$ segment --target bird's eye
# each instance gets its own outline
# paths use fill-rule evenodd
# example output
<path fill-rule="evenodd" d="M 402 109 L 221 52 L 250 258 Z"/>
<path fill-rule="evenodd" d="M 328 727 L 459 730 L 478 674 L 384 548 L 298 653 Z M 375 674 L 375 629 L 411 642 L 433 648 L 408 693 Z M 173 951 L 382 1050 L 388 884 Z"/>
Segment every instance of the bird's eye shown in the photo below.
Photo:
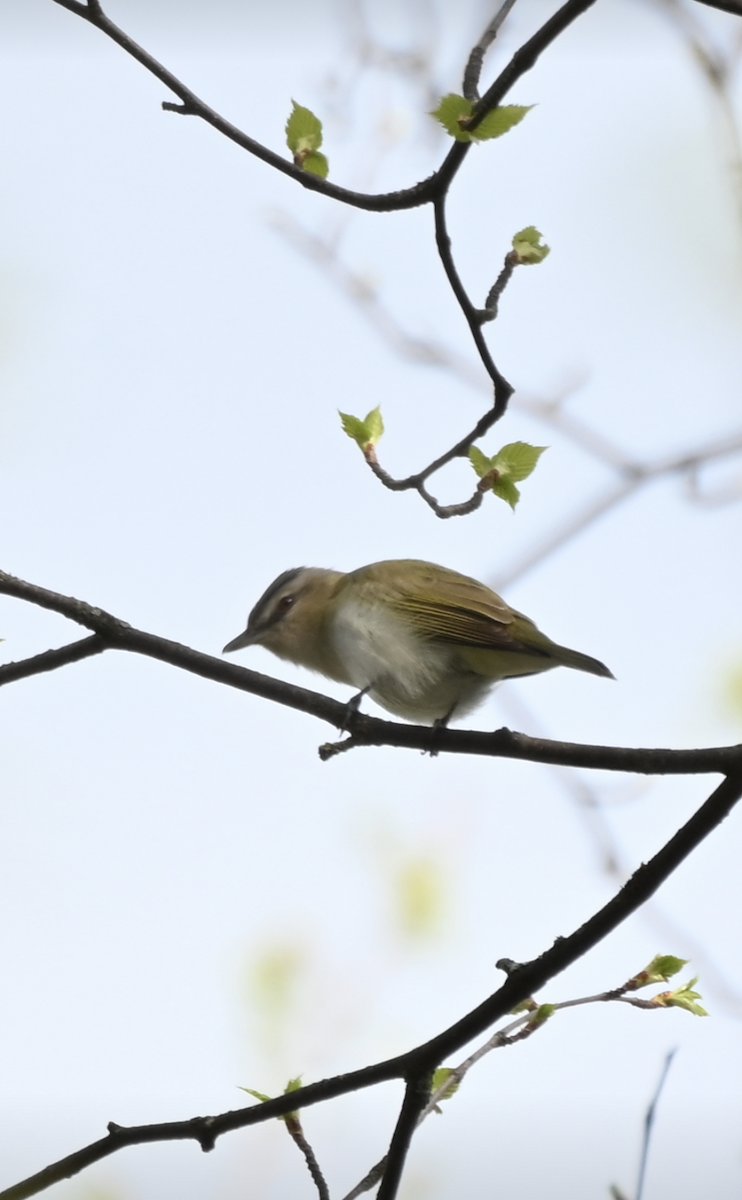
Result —
<path fill-rule="evenodd" d="M 291 608 L 296 598 L 292 595 L 284 595 L 278 603 L 278 607 L 279 611 L 284 612 Z"/>

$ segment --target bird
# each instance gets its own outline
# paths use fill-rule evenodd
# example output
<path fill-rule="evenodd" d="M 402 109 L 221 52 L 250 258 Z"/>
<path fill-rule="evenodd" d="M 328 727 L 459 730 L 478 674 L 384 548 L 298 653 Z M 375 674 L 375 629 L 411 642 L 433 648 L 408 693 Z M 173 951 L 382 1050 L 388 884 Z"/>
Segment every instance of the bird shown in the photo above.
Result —
<path fill-rule="evenodd" d="M 471 713 L 500 680 L 534 674 L 562 666 L 613 679 L 612 673 L 601 661 L 553 642 L 528 617 L 512 608 L 485 584 L 456 571 L 421 560 L 382 560 L 347 573 L 316 567 L 292 568 L 281 573 L 264 592 L 249 614 L 246 629 L 224 647 L 223 654 L 260 644 L 279 657 L 359 690 L 348 704 L 356 708 L 365 694 L 391 714 L 415 723 L 440 726 Z"/>

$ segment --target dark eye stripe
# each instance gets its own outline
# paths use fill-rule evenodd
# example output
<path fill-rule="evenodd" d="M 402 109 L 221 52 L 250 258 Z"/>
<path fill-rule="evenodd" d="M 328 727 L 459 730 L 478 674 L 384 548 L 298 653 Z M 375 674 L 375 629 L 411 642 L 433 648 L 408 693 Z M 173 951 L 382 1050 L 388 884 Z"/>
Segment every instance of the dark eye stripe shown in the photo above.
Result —
<path fill-rule="evenodd" d="M 300 567 L 287 570 L 277 577 L 266 590 L 254 606 L 248 618 L 248 629 L 253 624 L 256 617 L 263 612 L 281 590 L 289 583 L 299 576 L 306 568 Z"/>

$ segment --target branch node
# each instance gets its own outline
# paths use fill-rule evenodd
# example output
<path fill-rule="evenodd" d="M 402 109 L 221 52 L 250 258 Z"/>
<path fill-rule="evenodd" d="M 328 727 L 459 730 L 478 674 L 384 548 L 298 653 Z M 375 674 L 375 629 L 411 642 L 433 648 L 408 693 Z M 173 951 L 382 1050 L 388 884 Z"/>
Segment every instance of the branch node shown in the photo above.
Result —
<path fill-rule="evenodd" d="M 335 743 L 323 743 L 318 748 L 318 753 L 321 761 L 326 762 L 344 752 L 361 744 L 358 738 L 352 736 Z"/>
<path fill-rule="evenodd" d="M 179 102 L 163 101 L 161 106 L 164 111 L 173 112 L 185 116 L 198 115 L 198 110 L 193 104 L 185 102 Z"/>
<path fill-rule="evenodd" d="M 216 1142 L 216 1136 L 213 1127 L 214 1123 L 212 1117 L 206 1117 L 202 1118 L 197 1118 L 193 1121 L 194 1135 L 204 1153 L 210 1152 L 214 1149 Z"/>
<path fill-rule="evenodd" d="M 510 976 L 522 968 L 524 964 L 508 958 L 503 957 L 497 960 L 495 964 L 496 969 L 503 971 L 506 975 Z"/>

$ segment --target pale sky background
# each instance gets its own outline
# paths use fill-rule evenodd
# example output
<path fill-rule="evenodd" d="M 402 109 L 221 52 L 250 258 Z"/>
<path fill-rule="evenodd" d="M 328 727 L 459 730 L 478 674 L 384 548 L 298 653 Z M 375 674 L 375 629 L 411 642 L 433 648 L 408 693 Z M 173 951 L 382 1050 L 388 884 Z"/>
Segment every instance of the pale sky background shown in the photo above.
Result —
<path fill-rule="evenodd" d="M 433 339 L 478 370 L 467 332 L 434 253 L 430 210 L 386 216 L 345 211 L 276 174 L 199 122 L 160 111 L 170 93 L 98 32 L 47 0 L 4 0 L 0 13 L 3 184 L 0 199 L 2 569 L 103 607 L 136 625 L 217 655 L 275 574 L 300 563 L 347 568 L 399 555 L 432 559 L 494 583 L 553 638 L 605 660 L 616 684 L 566 671 L 503 686 L 470 721 L 578 741 L 683 747 L 739 741 L 742 717 L 729 701 L 729 677 L 742 664 L 742 505 L 691 505 L 677 480 L 659 480 L 517 579 L 513 565 L 612 483 L 610 471 L 517 405 L 482 448 L 520 439 L 550 446 L 515 515 L 494 501 L 469 518 L 439 522 L 416 497 L 382 491 L 339 426 L 337 408 L 363 415 L 381 400 L 387 429 L 379 456 L 392 473 L 409 474 L 463 434 L 487 404 L 487 389 L 400 359 L 327 277 L 276 230 L 277 213 L 336 241 L 341 262 L 377 286 L 380 301 L 410 335 Z M 310 1081 L 400 1052 L 446 1027 L 499 986 L 498 957 L 528 959 L 577 926 L 614 893 L 594 832 L 562 776 L 534 765 L 364 749 L 323 766 L 315 751 L 333 732 L 310 718 L 134 656 L 111 654 L 0 690 L 3 769 L 0 1069 L 3 1129 L 1 1187 L 104 1135 L 105 1125 L 177 1119 L 242 1106 L 241 1085 L 274 1094 L 296 1073 Z M 742 429 L 742 232 L 714 101 L 675 27 L 648 3 L 602 0 L 514 88 L 509 101 L 537 105 L 517 131 L 470 154 L 450 197 L 453 250 L 472 296 L 484 298 L 515 230 L 535 222 L 553 251 L 543 267 L 516 273 L 488 335 L 497 363 L 523 396 L 548 400 L 573 387 L 566 409 L 641 462 L 692 449 Z M 739 926 L 742 814 L 736 811 L 647 908 L 543 992 L 547 1001 L 618 986 L 660 950 L 690 957 L 710 1018 L 603 1006 L 563 1014 L 526 1044 L 488 1057 L 415 1140 L 403 1196 L 582 1200 L 633 1187 L 644 1111 L 668 1048 L 679 1046 L 658 1117 L 645 1198 L 738 1197 L 742 1186 L 742 975 Z M 448 147 L 427 115 L 428 95 L 353 54 L 354 3 L 110 1 L 107 12 L 219 111 L 280 153 L 292 97 L 322 116 L 333 181 L 377 191 L 407 185 L 431 172 Z M 209 1156 L 190 1143 L 130 1149 L 55 1190 L 61 1198 L 290 1200 L 314 1194 L 303 1161 L 279 1122 L 223 1138 Z M 713 781 L 584 777 L 627 871 L 651 856 L 710 792 Z M 304 1126 L 338 1198 L 385 1152 L 402 1089 L 395 1085 L 306 1111 Z M 466 52 L 490 13 L 483 4 L 374 3 L 369 4 L 375 35 L 389 47 L 430 46 L 438 94 L 459 89 Z M 0 597 L 3 659 L 16 660 L 80 636 L 78 628 L 44 611 Z M 484 82 L 554 6 L 521 0 Z M 347 692 L 253 650 L 237 661 L 343 698 Z M 475 476 L 460 463 L 433 488 L 452 502 L 470 495 Z M 740 485 L 740 456 L 703 473 L 708 492 Z M 428 922 L 410 927 L 406 894 L 429 888 Z M 724 42 L 735 22 L 697 7 L 699 17 Z"/>

